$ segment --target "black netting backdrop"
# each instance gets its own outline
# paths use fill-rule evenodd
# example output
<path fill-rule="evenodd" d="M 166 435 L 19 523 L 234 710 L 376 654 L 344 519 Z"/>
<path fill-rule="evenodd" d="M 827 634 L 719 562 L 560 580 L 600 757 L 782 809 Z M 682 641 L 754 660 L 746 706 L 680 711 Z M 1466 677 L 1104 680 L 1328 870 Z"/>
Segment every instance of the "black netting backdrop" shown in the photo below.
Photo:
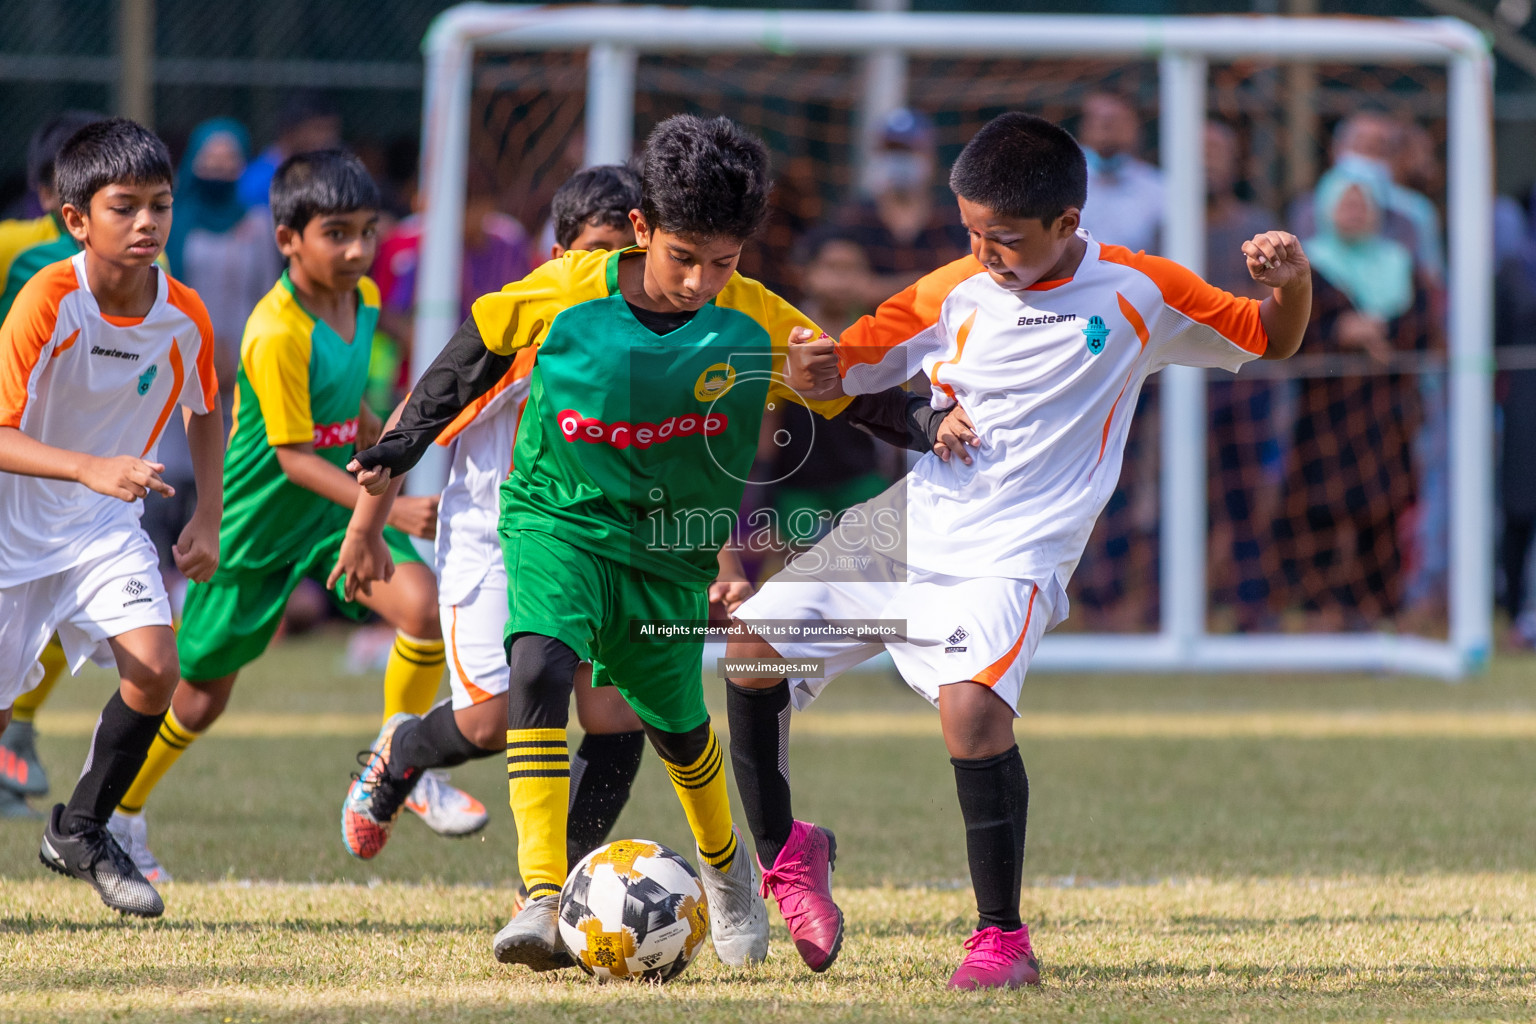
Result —
<path fill-rule="evenodd" d="M 1346 349 L 1330 334 L 1330 317 L 1314 324 L 1302 356 L 1286 364 L 1250 364 L 1239 378 L 1209 375 L 1209 626 L 1213 631 L 1393 629 L 1444 634 L 1446 531 L 1443 295 L 1427 280 L 1411 313 L 1390 326 L 1386 361 Z M 637 71 L 635 139 L 672 113 L 726 114 L 761 135 L 773 154 L 777 184 L 773 215 L 761 244 L 750 249 L 743 268 L 793 297 L 799 286 L 792 254 L 797 239 L 837 217 L 855 194 L 862 63 L 843 56 L 642 56 Z M 1359 109 L 1378 109 L 1428 132 L 1437 158 L 1414 183 L 1443 205 L 1445 71 L 1424 66 L 1315 66 L 1297 72 L 1271 63 L 1213 64 L 1209 94 L 1211 114 L 1234 131 L 1241 156 L 1238 194 L 1263 223 L 1286 229 L 1327 160 L 1329 140 L 1339 119 Z M 581 161 L 586 69 L 579 54 L 512 54 L 483 59 L 478 72 L 474 158 L 496 173 L 505 205 L 529 225 L 543 222 L 554 187 Z M 1106 87 L 1132 99 L 1143 118 L 1145 156 L 1157 160 L 1157 65 L 1075 60 L 912 58 L 908 67 L 910 100 L 936 127 L 940 164 L 946 166 L 978 126 L 1005 109 L 1025 109 L 1075 127 L 1085 95 Z M 1119 487 L 1105 510 L 1071 586 L 1073 627 L 1132 632 L 1158 628 L 1159 392 L 1155 376 L 1141 396 Z M 1245 275 L 1234 243 L 1213 233 L 1208 276 L 1232 289 Z M 1286 98 L 1305 88 L 1304 117 Z M 1320 309 L 1339 294 L 1323 286 Z"/>

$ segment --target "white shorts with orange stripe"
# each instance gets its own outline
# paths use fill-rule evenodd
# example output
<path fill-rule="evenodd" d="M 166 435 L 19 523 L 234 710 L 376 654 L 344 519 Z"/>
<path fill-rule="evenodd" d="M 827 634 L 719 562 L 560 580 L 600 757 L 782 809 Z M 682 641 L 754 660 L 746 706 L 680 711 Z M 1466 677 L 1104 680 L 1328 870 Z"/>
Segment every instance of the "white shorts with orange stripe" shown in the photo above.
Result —
<path fill-rule="evenodd" d="M 872 549 L 857 553 L 850 561 L 848 547 L 826 547 L 836 532 L 767 582 L 760 591 L 738 609 L 734 617 L 756 631 L 785 659 L 819 659 L 824 663 L 820 678 L 790 676 L 791 701 L 798 710 L 807 707 L 833 678 L 887 649 L 907 685 L 937 706 L 941 686 L 970 680 L 987 685 L 1017 713 L 1020 690 L 1041 636 L 1065 616 L 1067 601 L 1058 583 L 1001 577 L 956 577 L 912 568 Z M 901 637 L 887 641 L 814 639 L 829 627 L 845 630 L 861 626 L 874 630 L 899 629 Z"/>
<path fill-rule="evenodd" d="M 500 559 L 489 566 L 480 582 L 454 604 L 440 603 L 440 621 L 447 648 L 447 662 L 454 710 L 461 710 L 507 692 L 510 674 L 504 647 L 504 633 L 509 617 L 507 577 Z"/>
<path fill-rule="evenodd" d="M 0 589 L 0 709 L 9 708 L 16 698 L 41 681 L 35 665 L 56 632 L 72 671 L 78 671 L 88 659 L 108 668 L 116 663 L 108 640 L 144 626 L 171 626 L 172 613 L 160 573 L 158 556 L 148 537 L 141 531 L 124 535 L 124 544 L 118 550 L 87 560 L 65 570 L 25 583 Z"/>

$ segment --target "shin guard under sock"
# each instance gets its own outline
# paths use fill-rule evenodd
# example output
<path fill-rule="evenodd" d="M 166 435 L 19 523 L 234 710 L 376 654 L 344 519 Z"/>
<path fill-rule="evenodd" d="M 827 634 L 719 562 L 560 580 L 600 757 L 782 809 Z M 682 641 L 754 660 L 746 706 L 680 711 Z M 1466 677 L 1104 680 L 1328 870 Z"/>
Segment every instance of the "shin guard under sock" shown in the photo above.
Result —
<path fill-rule="evenodd" d="M 1017 745 L 1001 755 L 977 759 L 952 758 L 960 806 L 966 829 L 967 854 L 981 928 L 996 926 L 1007 932 L 1021 928 L 1019 910 L 1029 789 L 1028 780 Z"/>
<path fill-rule="evenodd" d="M 746 687 L 727 681 L 727 711 L 733 767 L 748 826 L 753 835 L 758 856 L 763 865 L 771 867 L 787 842 L 793 826 L 788 768 L 788 734 L 791 709 L 788 681 L 783 681 L 764 689 Z"/>

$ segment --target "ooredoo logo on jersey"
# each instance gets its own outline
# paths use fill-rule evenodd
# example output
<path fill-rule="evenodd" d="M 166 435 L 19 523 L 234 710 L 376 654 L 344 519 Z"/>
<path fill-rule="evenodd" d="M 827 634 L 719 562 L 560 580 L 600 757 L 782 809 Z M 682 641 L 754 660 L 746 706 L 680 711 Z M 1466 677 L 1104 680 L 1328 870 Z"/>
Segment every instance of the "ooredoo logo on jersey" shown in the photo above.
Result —
<path fill-rule="evenodd" d="M 586 417 L 574 410 L 567 409 L 558 414 L 558 423 L 563 436 L 569 441 L 583 441 L 589 443 L 605 443 L 620 449 L 632 447 L 643 449 L 677 438 L 697 434 L 710 437 L 723 433 L 728 424 L 727 416 L 719 413 L 690 413 L 669 417 L 659 423 L 642 422 L 633 424 L 623 421 L 608 423 L 596 418 Z"/>

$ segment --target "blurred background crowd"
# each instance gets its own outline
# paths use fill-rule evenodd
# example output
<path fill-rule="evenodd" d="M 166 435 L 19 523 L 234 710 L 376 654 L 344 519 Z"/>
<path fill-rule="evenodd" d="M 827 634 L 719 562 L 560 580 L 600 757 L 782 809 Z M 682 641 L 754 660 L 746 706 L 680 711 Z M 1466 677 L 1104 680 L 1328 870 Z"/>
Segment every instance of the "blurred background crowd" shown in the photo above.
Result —
<path fill-rule="evenodd" d="M 1444 634 L 1448 539 L 1446 293 L 1443 68 L 1246 65 L 1214 66 L 1205 139 L 1207 278 L 1236 294 L 1255 294 L 1239 245 L 1258 231 L 1279 227 L 1301 236 L 1314 267 L 1316 294 L 1309 334 L 1297 359 L 1208 380 L 1209 576 L 1213 631 L 1392 630 Z M 931 60 L 903 62 L 898 83 L 870 103 L 869 70 L 853 58 L 643 58 L 637 76 L 636 137 L 669 112 L 727 113 L 763 136 L 773 151 L 778 181 L 770 223 L 740 268 L 796 303 L 834 335 L 929 270 L 967 254 L 969 245 L 946 187 L 947 165 L 974 128 L 1000 109 L 1027 109 L 1064 122 L 1085 147 L 1090 177 L 1084 224 L 1097 240 L 1158 253 L 1163 233 L 1155 66 L 1076 61 Z M 371 365 L 370 405 L 385 416 L 408 388 L 420 227 L 417 177 L 420 68 L 394 52 L 417 41 L 438 4 L 388 0 L 396 22 L 339 5 L 278 2 L 293 24 L 246 25 L 256 12 L 230 12 L 230 25 L 195 20 L 191 5 L 161 1 L 150 44 L 163 73 L 144 111 L 180 157 L 169 268 L 204 296 L 217 334 L 227 410 L 245 316 L 280 273 L 265 190 L 280 160 L 296 152 L 344 144 L 365 158 L 387 197 L 374 275 L 384 302 Z M 476 69 L 461 305 L 526 273 L 550 255 L 549 196 L 582 162 L 583 55 L 515 54 L 485 59 Z M 1496 343 L 1507 352 L 1499 378 L 1499 586 L 1511 645 L 1536 646 L 1531 553 L 1536 521 L 1536 357 L 1536 277 L 1536 225 L 1530 194 L 1536 160 L 1501 143 L 1500 198 L 1488 238 L 1496 253 Z M 1073 582 L 1074 629 L 1155 630 L 1158 608 L 1159 392 L 1154 383 L 1142 396 L 1120 482 Z M 908 456 L 838 423 L 812 425 L 806 411 L 791 405 L 770 415 L 744 513 L 772 508 L 780 525 L 799 512 L 822 520 L 882 489 L 907 469 Z M 13 151 L 0 159 L 1 233 L 51 217 L 50 197 L 22 152 L 28 132 L 35 152 L 67 108 L 123 109 L 122 84 L 79 56 L 75 79 L 35 55 L 79 48 L 80 18 L 55 25 L 34 5 L 18 15 L 20 46 L 33 45 L 30 79 L 6 75 L 26 55 L 0 53 L 0 94 L 11 99 Z M 183 498 L 152 502 L 145 517 L 165 545 L 188 509 Z M 180 496 L 192 493 L 185 449 L 168 437 L 163 456 Z M 254 51 L 245 56 L 195 61 L 243 25 Z M 303 85 L 260 85 L 261 63 L 282 53 Z M 294 629 L 324 617 L 324 596 L 313 590 L 296 596 Z M 80 0 L 120 28 L 141 0 Z M 1120 3 L 1112 13 L 1202 13 L 1216 5 Z M 1316 2 L 1227 5 L 1223 10 L 1316 12 Z M 745 554 L 759 575 L 772 572 L 787 547 Z M 1487 16 L 1518 36 L 1525 23 L 1502 3 Z M 1401 3 L 1371 13 L 1428 14 L 1425 4 Z M 800 529 L 786 546 L 815 539 Z"/>

